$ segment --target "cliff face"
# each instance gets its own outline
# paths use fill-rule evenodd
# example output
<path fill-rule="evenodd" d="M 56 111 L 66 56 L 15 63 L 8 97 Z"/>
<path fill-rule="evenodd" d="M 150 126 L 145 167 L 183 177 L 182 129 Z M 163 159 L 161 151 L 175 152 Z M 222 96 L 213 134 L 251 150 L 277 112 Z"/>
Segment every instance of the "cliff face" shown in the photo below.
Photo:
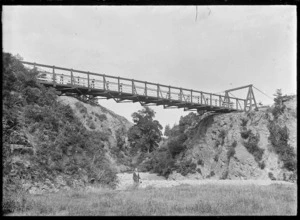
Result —
<path fill-rule="evenodd" d="M 127 133 L 129 129 L 133 124 L 123 117 L 118 115 L 111 111 L 100 105 L 92 105 L 82 102 L 77 99 L 73 97 L 67 96 L 58 96 L 58 101 L 65 105 L 69 105 L 72 109 L 76 116 L 80 121 L 88 130 L 93 131 L 97 131 L 101 133 L 105 151 L 106 151 L 106 156 L 109 160 L 112 165 L 116 168 L 117 172 L 124 171 L 128 170 L 130 165 L 130 158 L 126 155 L 129 148 L 127 140 Z"/>
<path fill-rule="evenodd" d="M 83 125 L 90 133 L 85 136 L 79 131 L 78 135 L 81 135 L 83 139 L 77 142 L 71 138 L 66 141 L 59 141 L 60 144 L 56 144 L 57 140 L 61 140 L 66 138 L 67 134 L 62 127 L 53 141 L 51 136 L 47 134 L 52 131 L 42 127 L 43 123 L 48 119 L 40 117 L 41 123 L 34 125 L 23 126 L 21 132 L 17 132 L 11 139 L 22 139 L 23 141 L 17 141 L 18 144 L 11 144 L 12 160 L 12 172 L 8 175 L 21 177 L 22 188 L 30 193 L 35 194 L 39 194 L 47 192 L 55 192 L 59 190 L 66 190 L 72 188 L 81 187 L 98 182 L 110 184 L 116 182 L 116 178 L 115 173 L 130 169 L 130 157 L 126 155 L 129 149 L 127 142 L 127 131 L 133 125 L 128 120 L 101 106 L 94 106 L 80 101 L 74 97 L 64 96 L 57 97 L 58 102 L 64 106 L 69 106 L 81 125 L 76 125 L 73 121 L 69 128 L 79 128 Z M 38 129 L 33 130 L 32 126 L 38 126 Z M 61 117 L 61 112 L 55 116 Z M 66 150 L 60 152 L 61 147 Z M 86 146 L 81 145 L 86 141 Z M 49 115 L 54 113 L 50 111 Z M 42 158 L 44 153 L 45 159 Z M 74 139 L 79 138 L 74 136 Z M 47 110 L 52 111 L 53 109 Z"/>
<path fill-rule="evenodd" d="M 35 193 L 52 192 L 71 188 L 84 187 L 91 184 L 99 184 L 114 188 L 118 183 L 117 172 L 128 169 L 130 165 L 129 149 L 126 138 L 131 123 L 124 118 L 100 106 L 90 105 L 71 97 L 57 96 L 61 93 L 54 88 L 48 88 L 39 83 L 37 77 L 40 73 L 35 69 L 27 69 L 18 59 L 7 53 L 3 53 L 3 92 L 2 97 L 3 103 L 2 130 L 3 188 L 2 186 L 6 206 L 12 206 L 24 192 Z"/>
<path fill-rule="evenodd" d="M 186 151 L 177 156 L 176 165 L 187 163 L 194 164 L 195 169 L 184 177 L 175 170 L 169 175 L 169 179 L 181 179 L 185 178 L 196 179 L 267 179 L 288 180 L 293 178 L 293 172 L 285 168 L 283 168 L 284 164 L 281 158 L 271 142 L 270 138 L 270 123 L 275 120 L 271 108 L 247 113 L 234 113 L 205 116 L 201 121 L 186 129 L 185 133 L 192 133 L 184 143 L 187 147 Z M 287 127 L 288 133 L 288 144 L 292 147 L 295 153 L 297 148 L 296 139 L 296 97 L 284 103 L 285 107 L 284 111 L 276 120 L 276 125 L 282 128 Z"/>

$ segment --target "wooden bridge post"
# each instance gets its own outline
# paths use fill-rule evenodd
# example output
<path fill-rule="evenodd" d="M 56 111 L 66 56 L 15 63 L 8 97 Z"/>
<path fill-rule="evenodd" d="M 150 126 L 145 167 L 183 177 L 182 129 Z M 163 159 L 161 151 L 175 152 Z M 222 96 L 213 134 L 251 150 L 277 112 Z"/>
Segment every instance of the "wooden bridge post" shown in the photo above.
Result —
<path fill-rule="evenodd" d="M 250 91 L 250 86 L 249 89 L 248 94 L 249 94 L 247 98 L 250 102 L 249 110 L 252 110 L 252 99 Z M 248 104 L 248 103 L 247 102 L 247 104 Z"/>
<path fill-rule="evenodd" d="M 254 102 L 255 108 L 255 110 L 258 110 L 256 101 L 252 87 L 253 86 L 252 84 L 250 88 L 251 88 L 252 97 Z"/>
<path fill-rule="evenodd" d="M 73 85 L 74 84 L 73 79 L 73 71 L 74 70 L 70 69 L 71 75 L 71 84 Z"/>
<path fill-rule="evenodd" d="M 53 66 L 53 86 L 56 87 L 56 77 L 55 70 L 55 66 Z"/>
<path fill-rule="evenodd" d="M 169 97 L 168 97 L 170 101 L 171 97 L 171 87 L 169 85 Z"/>
<path fill-rule="evenodd" d="M 230 103 L 229 99 L 229 95 L 227 91 L 225 91 L 225 96 L 224 100 L 225 104 L 226 105 L 224 106 L 229 108 L 229 101 Z"/>
<path fill-rule="evenodd" d="M 191 103 L 193 103 L 193 90 L 191 88 Z"/>
<path fill-rule="evenodd" d="M 212 94 L 210 94 L 210 106 L 212 106 Z"/>
<path fill-rule="evenodd" d="M 147 82 L 145 80 L 145 95 L 147 98 Z"/>
<path fill-rule="evenodd" d="M 131 82 L 132 80 L 132 93 L 134 96 L 134 80 L 132 78 Z"/>
<path fill-rule="evenodd" d="M 236 99 L 236 108 L 238 111 L 238 99 Z"/>
<path fill-rule="evenodd" d="M 120 77 L 118 77 L 118 93 L 120 93 Z"/>
<path fill-rule="evenodd" d="M 200 93 L 201 97 L 201 106 L 203 102 L 202 103 L 203 93 L 202 92 Z"/>
<path fill-rule="evenodd" d="M 158 83 L 157 86 L 157 97 L 159 100 L 159 88 L 160 88 Z"/>
<path fill-rule="evenodd" d="M 219 107 L 221 107 L 222 103 L 221 104 L 222 100 L 221 95 L 219 95 Z"/>
<path fill-rule="evenodd" d="M 88 76 L 90 76 L 89 72 L 87 72 L 88 86 L 88 88 L 90 88 L 90 77 Z M 90 90 L 91 89 L 89 89 L 89 90 Z"/>
<path fill-rule="evenodd" d="M 180 101 L 182 101 L 183 93 L 182 92 L 182 88 L 180 88 Z"/>
<path fill-rule="evenodd" d="M 103 90 L 106 90 L 106 84 L 105 73 L 103 76 Z"/>

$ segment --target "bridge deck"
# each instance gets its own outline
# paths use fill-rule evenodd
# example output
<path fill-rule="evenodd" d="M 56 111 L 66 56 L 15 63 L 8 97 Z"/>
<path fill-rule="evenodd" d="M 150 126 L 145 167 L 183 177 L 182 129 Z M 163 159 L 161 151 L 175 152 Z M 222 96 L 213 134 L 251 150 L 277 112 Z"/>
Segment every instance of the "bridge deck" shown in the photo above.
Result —
<path fill-rule="evenodd" d="M 183 108 L 186 110 L 203 110 L 219 112 L 246 111 L 245 99 L 242 99 L 234 97 L 225 98 L 225 96 L 193 90 L 158 84 L 143 81 L 124 78 L 70 69 L 22 61 L 22 63 L 37 68 L 39 74 L 38 78 L 39 82 L 47 86 L 55 87 L 55 89 L 64 93 L 73 93 L 92 96 L 93 97 L 104 97 L 108 99 L 112 98 L 118 102 L 124 102 L 128 101 L 133 102 L 139 102 L 143 105 L 148 105 L 153 104 L 158 105 L 162 105 L 166 108 Z"/>

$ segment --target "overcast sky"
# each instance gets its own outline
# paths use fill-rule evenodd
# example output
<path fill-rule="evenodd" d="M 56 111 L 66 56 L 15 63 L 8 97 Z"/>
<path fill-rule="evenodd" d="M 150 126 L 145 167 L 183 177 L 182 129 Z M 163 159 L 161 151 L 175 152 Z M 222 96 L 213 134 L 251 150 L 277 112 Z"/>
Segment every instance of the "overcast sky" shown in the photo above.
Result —
<path fill-rule="evenodd" d="M 284 94 L 296 94 L 296 6 L 198 6 L 196 20 L 196 6 L 3 6 L 2 20 L 3 24 L 3 50 L 14 55 L 19 54 L 27 61 L 113 75 L 208 92 L 220 92 L 230 88 L 251 84 L 263 91 L 271 97 L 277 89 L 281 88 Z M 101 100 L 100 104 L 131 120 L 131 114 L 142 108 L 138 103 L 117 104 L 112 100 Z M 188 114 L 182 109 L 170 110 L 159 106 L 152 108 L 157 112 L 156 117 L 162 125 L 178 123 L 180 116 Z M 265 104 L 272 104 L 271 99 L 254 90 L 257 100 Z M 245 94 L 237 91 L 234 95 L 245 98 Z"/>

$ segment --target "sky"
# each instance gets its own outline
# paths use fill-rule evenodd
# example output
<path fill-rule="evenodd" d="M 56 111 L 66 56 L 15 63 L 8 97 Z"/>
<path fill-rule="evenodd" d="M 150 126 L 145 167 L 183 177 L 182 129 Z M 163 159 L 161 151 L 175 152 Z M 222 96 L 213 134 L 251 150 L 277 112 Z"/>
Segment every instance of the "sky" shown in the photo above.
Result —
<path fill-rule="evenodd" d="M 208 92 L 219 93 L 231 88 L 252 84 L 270 97 L 264 95 L 254 89 L 256 100 L 268 106 L 273 103 L 272 97 L 277 89 L 282 89 L 283 94 L 296 94 L 296 6 L 116 6 L 3 6 L 2 22 L 3 26 L 3 51 L 14 55 L 18 54 L 26 61 L 58 66 L 151 82 Z M 156 113 L 156 118 L 164 127 L 168 124 L 173 125 L 179 122 L 180 117 L 190 113 L 181 109 L 165 109 L 161 106 L 150 106 Z M 100 100 L 99 104 L 132 121 L 131 114 L 143 108 L 139 103 L 117 103 L 113 100 Z M 231 92 L 237 97 L 246 98 L 246 91 Z"/>

